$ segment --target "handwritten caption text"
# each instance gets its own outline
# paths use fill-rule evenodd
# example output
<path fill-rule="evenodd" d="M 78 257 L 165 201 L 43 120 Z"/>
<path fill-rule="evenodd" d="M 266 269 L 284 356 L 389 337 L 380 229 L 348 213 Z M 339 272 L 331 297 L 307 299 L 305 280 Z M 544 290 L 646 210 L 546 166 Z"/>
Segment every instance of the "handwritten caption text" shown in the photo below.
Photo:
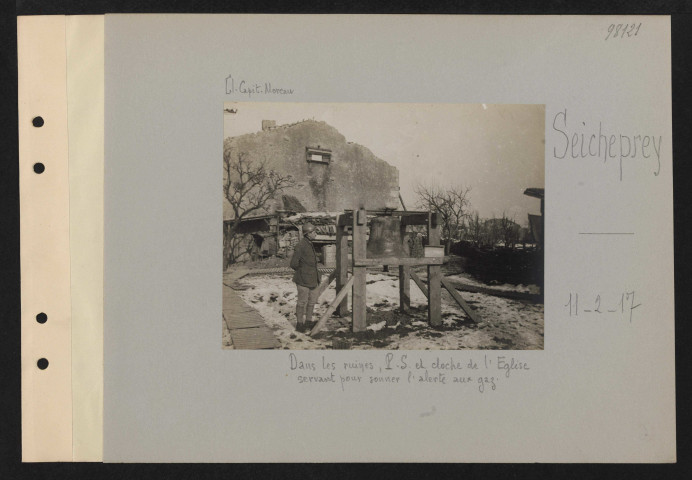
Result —
<path fill-rule="evenodd" d="M 339 361 L 327 355 L 321 355 L 320 362 L 293 352 L 288 355 L 288 366 L 291 373 L 290 378 L 300 384 L 332 384 L 343 390 L 357 386 L 371 386 L 388 384 L 401 386 L 450 385 L 469 388 L 481 394 L 494 391 L 503 383 L 512 377 L 523 374 L 531 369 L 529 363 L 514 356 L 505 354 L 497 355 L 486 354 L 481 358 L 466 357 L 460 358 L 453 355 L 437 355 L 432 359 L 406 353 L 396 353 L 388 352 L 376 361 L 363 361 L 357 360 Z"/>

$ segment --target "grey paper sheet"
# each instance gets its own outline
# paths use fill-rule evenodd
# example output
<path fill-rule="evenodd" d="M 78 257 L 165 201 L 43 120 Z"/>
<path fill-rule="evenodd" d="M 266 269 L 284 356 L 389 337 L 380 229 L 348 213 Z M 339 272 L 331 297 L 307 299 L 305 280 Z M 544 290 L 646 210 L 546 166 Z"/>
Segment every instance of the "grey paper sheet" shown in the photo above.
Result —
<path fill-rule="evenodd" d="M 670 26 L 666 17 L 512 17 L 107 15 L 105 33 L 104 462 L 347 461 L 655 461 L 675 460 L 672 249 L 672 174 L 670 104 Z M 481 394 L 435 386 L 408 388 L 320 388 L 296 383 L 286 351 L 232 351 L 220 349 L 223 105 L 224 101 L 488 103 L 546 104 L 546 257 L 545 351 L 503 353 L 529 363 L 531 370 L 500 381 L 497 391 Z M 557 159 L 565 140 L 552 127 L 558 114 L 566 110 L 570 133 L 604 130 L 611 134 L 644 132 L 662 136 L 660 173 L 654 177 L 650 163 L 626 161 L 621 182 L 616 161 Z M 634 324 L 570 317 L 565 306 L 572 292 L 587 298 L 633 290 L 643 294 Z M 268 83 L 294 93 L 225 93 L 228 75 L 252 85 Z M 383 362 L 385 352 L 329 351 L 329 361 Z M 610 23 L 643 23 L 637 37 L 605 40 Z M 579 232 L 633 228 L 638 234 L 632 239 L 587 238 Z M 454 352 L 460 362 L 498 356 L 498 352 Z M 322 362 L 323 351 L 300 354 L 305 361 Z M 448 352 L 415 353 L 427 363 Z M 658 246 L 654 260 L 646 248 L 655 240 Z M 653 203 L 640 204 L 642 191 Z"/>

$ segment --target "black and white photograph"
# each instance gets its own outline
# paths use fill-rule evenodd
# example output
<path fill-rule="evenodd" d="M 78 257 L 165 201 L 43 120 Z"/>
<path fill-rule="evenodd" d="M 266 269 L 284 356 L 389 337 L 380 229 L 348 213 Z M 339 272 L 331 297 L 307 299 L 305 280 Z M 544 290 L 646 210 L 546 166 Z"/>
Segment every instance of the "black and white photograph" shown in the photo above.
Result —
<path fill-rule="evenodd" d="M 311 103 L 224 103 L 223 188 L 223 271 L 222 346 L 227 349 L 367 349 L 450 350 L 463 349 L 542 350 L 544 345 L 543 272 L 545 107 L 541 105 L 447 104 L 309 104 Z"/>

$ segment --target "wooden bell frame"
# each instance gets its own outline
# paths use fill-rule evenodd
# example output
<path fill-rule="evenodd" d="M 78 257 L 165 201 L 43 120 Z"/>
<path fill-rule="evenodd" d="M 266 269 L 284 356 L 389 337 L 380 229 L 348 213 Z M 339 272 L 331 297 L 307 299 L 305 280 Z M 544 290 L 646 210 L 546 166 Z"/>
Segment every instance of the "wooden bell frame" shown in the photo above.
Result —
<path fill-rule="evenodd" d="M 321 294 L 335 278 L 337 295 L 310 333 L 310 335 L 317 333 L 336 310 L 340 317 L 348 316 L 347 293 L 352 288 L 352 332 L 364 332 L 367 326 L 366 313 L 366 283 L 367 267 L 386 265 L 399 267 L 399 284 L 400 308 L 404 313 L 410 309 L 410 279 L 414 281 L 428 299 L 428 321 L 431 326 L 441 326 L 441 287 L 446 288 L 454 299 L 475 323 L 480 320 L 475 311 L 465 302 L 457 291 L 440 273 L 444 257 L 401 257 L 367 258 L 366 252 L 367 230 L 367 216 L 395 215 L 400 217 L 400 226 L 402 239 L 408 225 L 423 225 L 427 227 L 428 246 L 440 246 L 440 227 L 437 213 L 424 211 L 367 211 L 362 207 L 336 216 L 336 270 L 319 286 Z M 424 283 L 410 267 L 426 264 L 428 272 L 428 285 Z M 352 276 L 348 277 L 348 234 L 347 229 L 352 226 Z"/>

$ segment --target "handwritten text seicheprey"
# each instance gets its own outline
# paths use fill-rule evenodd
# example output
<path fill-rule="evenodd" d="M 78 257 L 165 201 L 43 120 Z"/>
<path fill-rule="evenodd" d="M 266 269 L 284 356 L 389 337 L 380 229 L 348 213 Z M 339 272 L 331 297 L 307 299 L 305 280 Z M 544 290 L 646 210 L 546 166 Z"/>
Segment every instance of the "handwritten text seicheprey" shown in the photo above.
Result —
<path fill-rule="evenodd" d="M 289 373 L 285 375 L 300 385 L 334 385 L 341 390 L 358 386 L 369 386 L 396 385 L 400 388 L 410 388 L 414 386 L 443 386 L 448 389 L 450 385 L 473 390 L 479 393 L 494 391 L 504 382 L 519 375 L 525 374 L 532 369 L 527 362 L 514 356 L 505 354 L 495 355 L 486 354 L 481 357 L 466 356 L 462 358 L 455 354 L 441 354 L 430 358 L 407 353 L 395 353 L 389 352 L 383 354 L 374 361 L 361 361 L 356 359 L 345 361 L 339 361 L 325 353 L 316 362 L 314 356 L 292 353 L 288 357 L 288 365 Z"/>
<path fill-rule="evenodd" d="M 656 176 L 660 174 L 661 161 L 662 135 L 625 134 L 610 130 L 599 121 L 598 126 L 581 121 L 574 122 L 569 116 L 566 108 L 556 114 L 552 122 L 552 128 L 554 132 L 554 139 L 553 156 L 557 159 L 564 159 L 568 158 L 577 159 L 602 159 L 603 165 L 610 160 L 618 159 L 620 182 L 623 178 L 623 160 L 629 159 L 647 162 L 650 166 L 652 173 Z"/>
<path fill-rule="evenodd" d="M 225 80 L 225 93 L 228 95 L 239 94 L 251 98 L 258 95 L 291 95 L 294 93 L 294 89 L 276 85 L 271 82 L 260 82 L 248 81 L 244 79 L 235 79 L 232 75 L 228 75 Z"/>

